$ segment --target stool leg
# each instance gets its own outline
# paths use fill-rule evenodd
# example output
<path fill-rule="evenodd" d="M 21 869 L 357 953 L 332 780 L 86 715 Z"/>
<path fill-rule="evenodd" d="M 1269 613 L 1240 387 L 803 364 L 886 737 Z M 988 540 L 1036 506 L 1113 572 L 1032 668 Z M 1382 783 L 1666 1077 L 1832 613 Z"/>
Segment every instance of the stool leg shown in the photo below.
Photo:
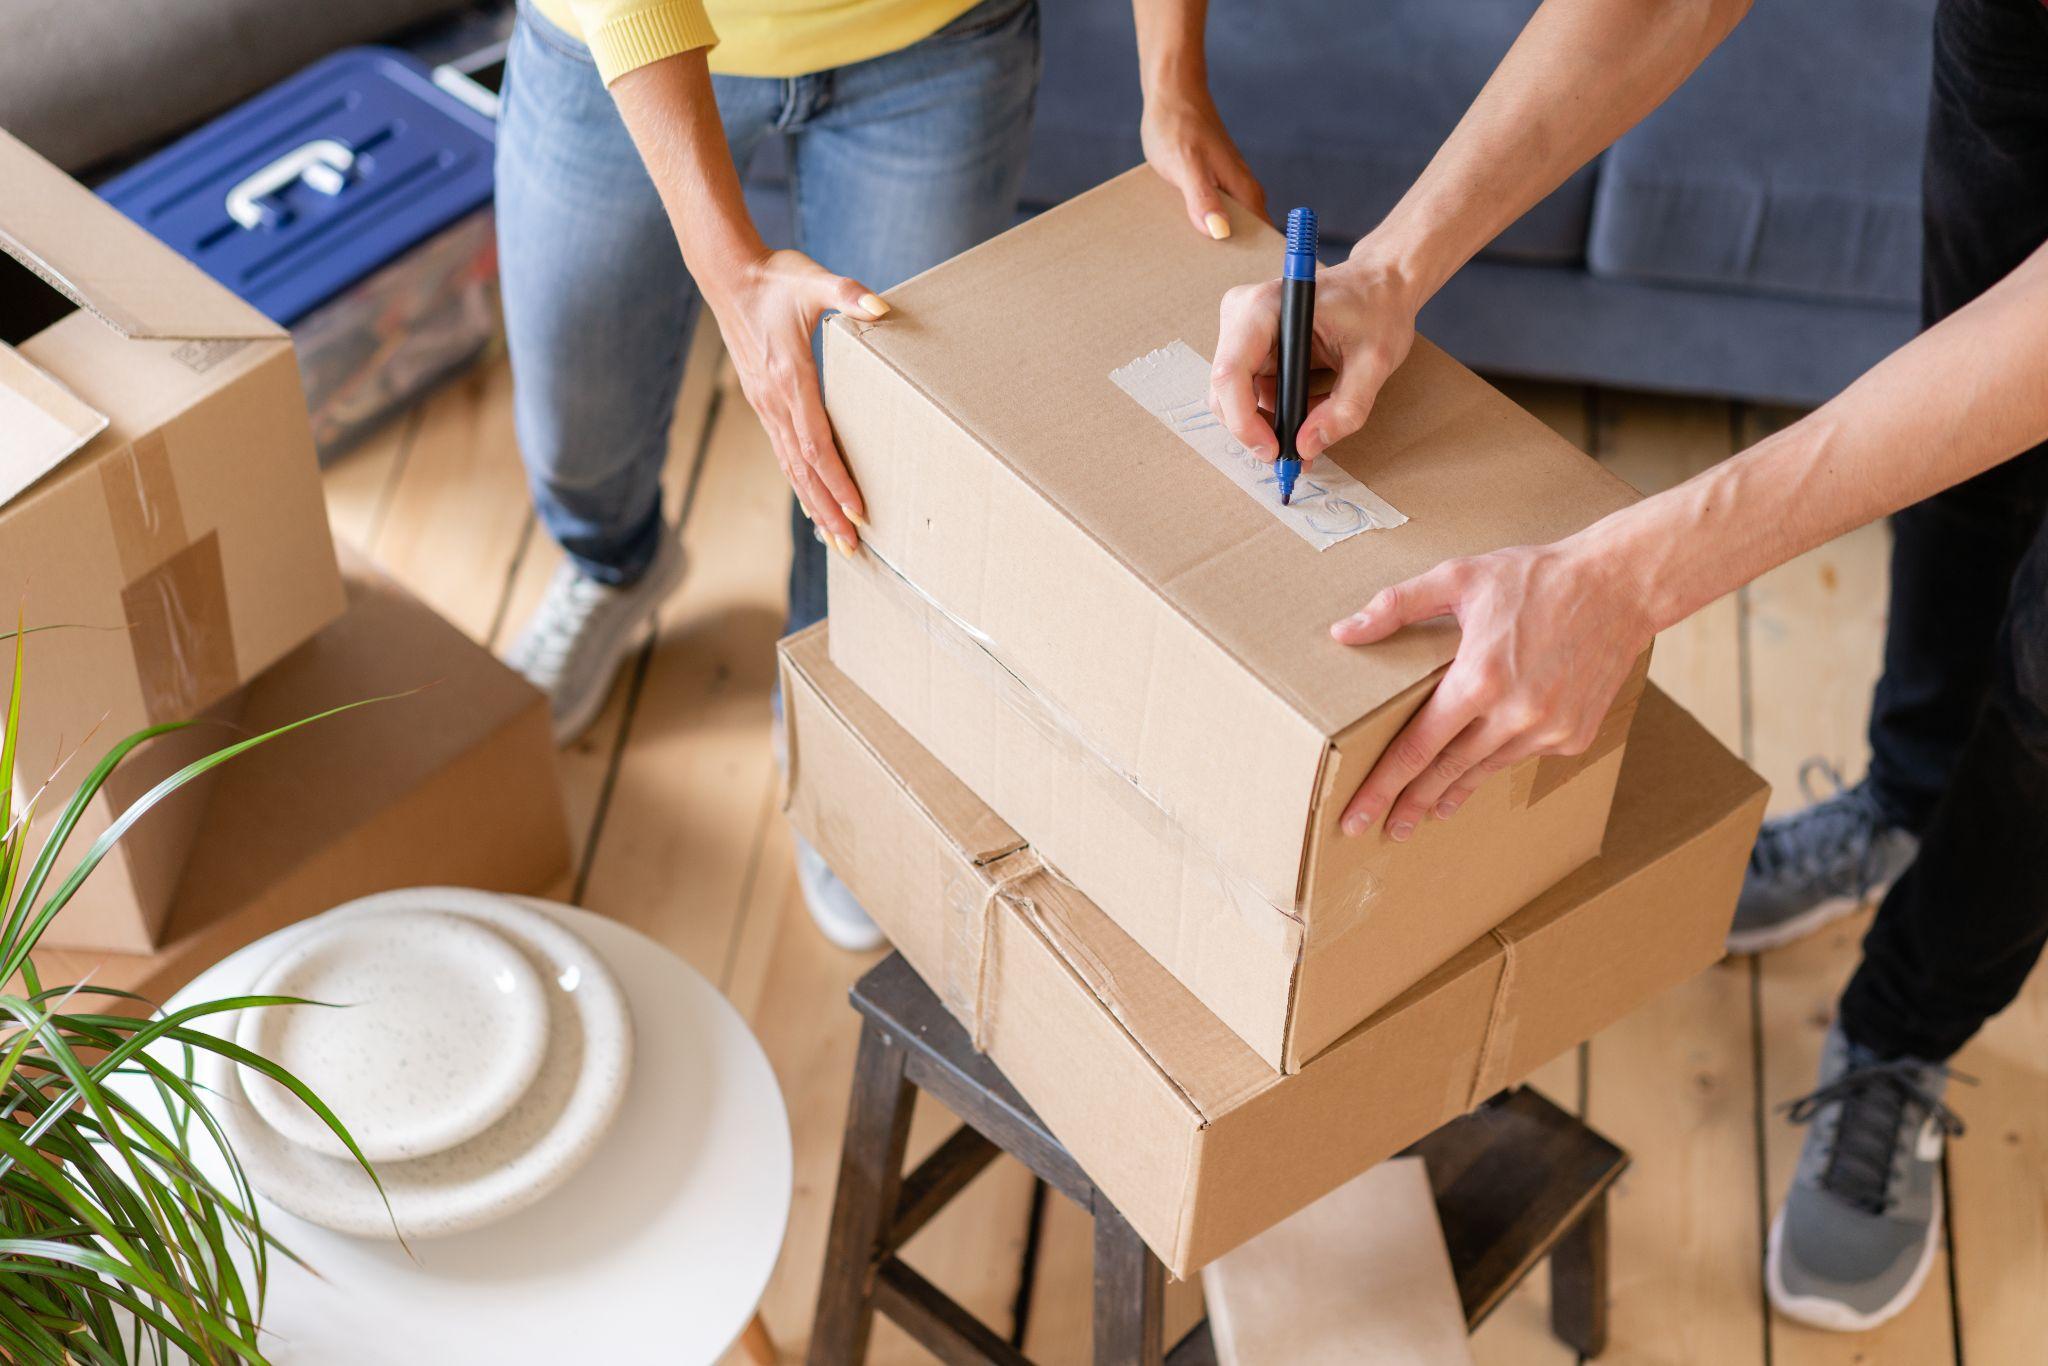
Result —
<path fill-rule="evenodd" d="M 757 1312 L 744 1330 L 739 1344 L 744 1355 L 753 1366 L 776 1366 L 779 1356 L 763 1319 Z"/>
<path fill-rule="evenodd" d="M 1586 1357 L 1595 1357 L 1604 1350 L 1608 1334 L 1609 1280 L 1609 1243 L 1606 1193 L 1595 1199 L 1580 1220 L 1555 1246 L 1550 1256 L 1552 1330 L 1557 1337 Z"/>
<path fill-rule="evenodd" d="M 906 1052 L 871 1021 L 863 1029 L 855 1071 L 822 1279 L 807 1359 L 810 1366 L 854 1366 L 864 1360 L 874 1317 L 874 1283 L 883 1240 L 898 1201 L 908 1133 L 913 1112 L 914 1088 L 905 1076 Z"/>
<path fill-rule="evenodd" d="M 1093 1311 L 1094 1366 L 1161 1366 L 1163 1359 L 1164 1267 L 1115 1208 L 1099 1191 L 1094 1202 L 1094 1263 L 1095 1289 Z"/>

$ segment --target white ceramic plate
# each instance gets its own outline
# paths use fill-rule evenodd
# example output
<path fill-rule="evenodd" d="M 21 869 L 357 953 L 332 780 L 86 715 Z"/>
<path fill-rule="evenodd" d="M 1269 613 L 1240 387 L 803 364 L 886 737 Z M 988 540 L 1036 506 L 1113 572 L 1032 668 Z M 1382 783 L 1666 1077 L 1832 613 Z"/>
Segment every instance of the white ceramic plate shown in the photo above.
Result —
<path fill-rule="evenodd" d="M 560 1184 L 586 1160 L 618 1111 L 632 1065 L 632 1024 L 624 998 L 606 965 L 583 941 L 537 911 L 490 893 L 428 887 L 381 894 L 335 909 L 321 918 L 322 925 L 392 913 L 448 912 L 488 925 L 518 947 L 542 978 L 549 1007 L 548 1043 L 533 1084 L 505 1116 L 466 1143 L 409 1161 L 375 1164 L 391 1207 L 388 1213 L 371 1180 L 352 1160 L 329 1157 L 294 1143 L 262 1121 L 244 1096 L 241 1068 L 209 1052 L 200 1052 L 201 1081 L 220 1093 L 217 1115 L 253 1186 L 289 1213 L 336 1231 L 369 1238 L 427 1239 L 478 1227 L 529 1206 Z"/>
<path fill-rule="evenodd" d="M 295 997 L 324 1004 L 268 1007 L 241 1012 L 236 1039 L 241 1046 L 278 1064 L 311 1087 L 336 1114 L 372 1163 L 406 1160 L 441 1151 L 472 1139 L 507 1114 L 534 1081 L 543 1060 L 548 1037 L 548 1006 L 539 972 L 509 940 L 477 919 L 436 911 L 351 916 L 297 941 L 262 974 L 250 994 Z M 282 1085 L 251 1070 L 241 1077 L 247 1098 L 268 1125 L 302 1146 L 342 1159 L 348 1150 L 319 1117 Z"/>

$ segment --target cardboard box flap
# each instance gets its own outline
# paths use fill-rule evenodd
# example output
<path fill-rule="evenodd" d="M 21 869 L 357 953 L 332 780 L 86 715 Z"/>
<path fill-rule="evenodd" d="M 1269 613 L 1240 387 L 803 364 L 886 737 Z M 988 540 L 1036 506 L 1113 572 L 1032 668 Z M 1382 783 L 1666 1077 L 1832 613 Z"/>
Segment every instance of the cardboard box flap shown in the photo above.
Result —
<path fill-rule="evenodd" d="M 1026 841 L 948 770 L 918 745 L 882 708 L 845 678 L 827 659 L 826 622 L 819 622 L 789 637 L 782 648 L 833 711 L 870 750 L 969 863 L 985 868 L 1025 848 Z M 785 705 L 785 720 L 791 729 L 788 746 L 790 783 L 793 787 L 801 754 L 794 719 Z"/>
<path fill-rule="evenodd" d="M 1036 878 L 1008 890 L 1005 899 L 1035 930 L 1205 1123 L 1283 1079 L 1179 982 L 1055 870 L 1046 866 Z"/>
<path fill-rule="evenodd" d="M 1420 627 L 1369 651 L 1335 645 L 1326 628 L 1379 590 L 1454 556 L 1558 539 L 1635 500 L 1633 490 L 1425 340 L 1391 378 L 1365 427 L 1330 456 L 1409 519 L 1403 526 L 1363 532 L 1319 551 L 1183 442 L 1181 435 L 1110 381 L 1111 372 L 1179 340 L 1207 359 L 1215 354 L 1219 298 L 1231 286 L 1274 278 L 1283 252 L 1279 233 L 1232 205 L 1233 236 L 1219 243 L 1189 231 L 1179 193 L 1140 167 L 890 291 L 895 310 L 880 324 L 833 317 L 833 350 L 851 344 L 883 365 L 1045 499 L 1326 736 L 1332 736 L 1445 664 L 1455 645 L 1449 624 Z M 1102 250 L 1105 223 L 1127 250 Z M 1486 491 L 1484 516 L 1470 510 L 1479 489 Z M 1186 421 L 1210 421 L 1197 404 Z M 915 579 L 918 563 L 897 565 Z"/>
<path fill-rule="evenodd" d="M 0 249 L 125 337 L 160 339 L 247 339 L 283 337 L 284 330 L 8 133 L 0 129 Z"/>
<path fill-rule="evenodd" d="M 0 342 L 0 507 L 84 446 L 108 425 L 109 419 L 5 344 Z"/>

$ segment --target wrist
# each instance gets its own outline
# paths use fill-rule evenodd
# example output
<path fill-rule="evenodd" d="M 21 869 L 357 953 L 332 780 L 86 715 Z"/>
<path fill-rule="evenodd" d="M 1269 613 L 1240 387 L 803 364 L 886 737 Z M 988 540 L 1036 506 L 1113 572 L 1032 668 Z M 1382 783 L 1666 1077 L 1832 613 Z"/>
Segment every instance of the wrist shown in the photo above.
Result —
<path fill-rule="evenodd" d="M 1685 527 L 1671 525 L 1669 504 L 1652 497 L 1609 515 L 1563 542 L 1572 553 L 1598 564 L 1619 598 L 1629 603 L 1647 640 L 1678 623 L 1721 594 L 1703 582 L 1697 560 L 1685 553 L 1689 538 Z"/>
<path fill-rule="evenodd" d="M 1346 261 L 1323 271 L 1321 288 L 1335 287 L 1354 291 L 1376 311 L 1396 310 L 1411 327 L 1429 296 L 1411 262 L 1377 244 L 1368 248 L 1365 240 L 1353 248 Z"/>

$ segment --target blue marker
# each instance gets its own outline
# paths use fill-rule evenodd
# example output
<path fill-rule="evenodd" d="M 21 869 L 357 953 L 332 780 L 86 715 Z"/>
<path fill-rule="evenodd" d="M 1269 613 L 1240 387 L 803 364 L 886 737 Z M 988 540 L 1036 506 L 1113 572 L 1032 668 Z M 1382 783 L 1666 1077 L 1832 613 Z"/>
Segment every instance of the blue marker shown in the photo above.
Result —
<path fill-rule="evenodd" d="M 1279 446 L 1276 472 L 1283 506 L 1289 504 L 1302 463 L 1295 443 L 1305 415 L 1310 365 L 1318 239 L 1317 218 L 1312 208 L 1298 207 L 1288 213 L 1281 299 L 1275 415 Z"/>

